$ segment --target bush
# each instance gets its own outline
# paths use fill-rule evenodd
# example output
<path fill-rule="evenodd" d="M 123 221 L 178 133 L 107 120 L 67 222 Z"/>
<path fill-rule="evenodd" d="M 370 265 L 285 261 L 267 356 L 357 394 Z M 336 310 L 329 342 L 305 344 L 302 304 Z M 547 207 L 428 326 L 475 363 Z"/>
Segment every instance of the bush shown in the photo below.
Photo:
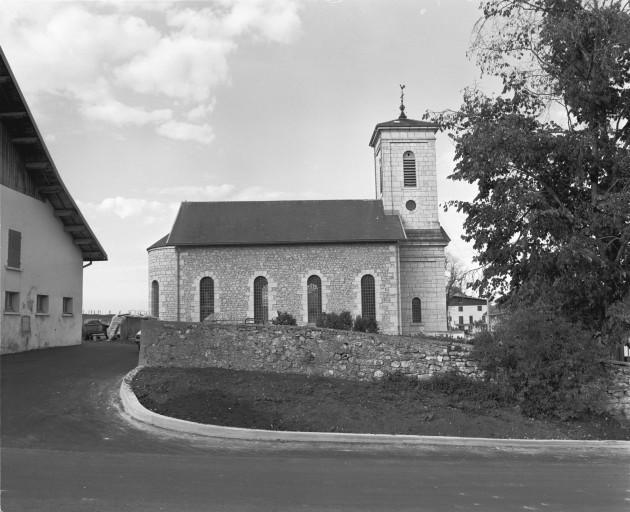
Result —
<path fill-rule="evenodd" d="M 354 319 L 353 330 L 355 331 L 373 333 L 378 333 L 378 324 L 376 320 L 372 318 L 362 318 L 360 314 Z"/>
<path fill-rule="evenodd" d="M 277 325 L 293 325 L 293 326 L 297 325 L 296 319 L 290 313 L 286 312 L 277 311 L 277 317 L 272 320 L 272 324 Z"/>
<path fill-rule="evenodd" d="M 534 417 L 554 416 L 563 420 L 603 411 L 600 404 L 601 394 L 599 390 L 605 389 L 607 374 L 601 361 L 605 356 L 605 348 L 599 344 L 591 331 L 567 321 L 561 317 L 533 307 L 516 310 L 493 334 L 482 334 L 476 338 L 472 354 L 479 362 L 481 368 L 487 372 L 487 378 L 501 386 L 518 398 L 524 413 Z"/>
<path fill-rule="evenodd" d="M 321 327 L 326 328 L 342 330 L 351 330 L 353 323 L 352 316 L 349 311 L 343 311 L 340 313 L 321 313 L 316 323 L 317 327 Z"/>

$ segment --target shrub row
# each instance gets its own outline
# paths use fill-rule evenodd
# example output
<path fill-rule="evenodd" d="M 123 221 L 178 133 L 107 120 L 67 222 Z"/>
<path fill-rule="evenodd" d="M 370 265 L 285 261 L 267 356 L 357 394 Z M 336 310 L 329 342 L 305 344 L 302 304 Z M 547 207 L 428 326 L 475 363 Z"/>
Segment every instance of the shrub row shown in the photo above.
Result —
<path fill-rule="evenodd" d="M 319 327 L 343 330 L 352 330 L 361 332 L 376 333 L 378 332 L 378 324 L 376 320 L 372 318 L 364 318 L 360 315 L 358 315 L 353 319 L 351 313 L 348 311 L 343 311 L 340 313 L 322 313 L 315 324 Z"/>
<path fill-rule="evenodd" d="M 315 324 L 319 327 L 342 330 L 351 330 L 363 332 L 378 333 L 378 324 L 376 320 L 371 318 L 363 318 L 360 314 L 353 319 L 350 311 L 343 311 L 340 313 L 322 313 Z M 277 311 L 277 317 L 271 320 L 273 325 L 296 325 L 297 323 L 294 316 L 287 312 Z"/>

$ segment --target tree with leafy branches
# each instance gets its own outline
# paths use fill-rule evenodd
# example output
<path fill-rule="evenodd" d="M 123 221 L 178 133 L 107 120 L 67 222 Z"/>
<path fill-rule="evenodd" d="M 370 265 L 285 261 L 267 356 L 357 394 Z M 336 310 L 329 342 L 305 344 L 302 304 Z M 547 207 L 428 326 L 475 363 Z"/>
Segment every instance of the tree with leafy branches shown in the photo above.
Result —
<path fill-rule="evenodd" d="M 464 239 L 473 242 L 484 276 L 475 284 L 482 292 L 504 297 L 507 303 L 529 306 L 543 302 L 547 310 L 603 334 L 605 338 L 615 342 L 630 325 L 630 1 L 608 0 L 489 0 L 482 4 L 483 15 L 476 27 L 472 50 L 483 73 L 500 79 L 503 91 L 493 97 L 475 89 L 466 90 L 462 105 L 457 111 L 429 114 L 454 139 L 456 166 L 450 178 L 477 185 L 477 195 L 472 201 L 451 201 L 446 205 L 466 214 Z"/>

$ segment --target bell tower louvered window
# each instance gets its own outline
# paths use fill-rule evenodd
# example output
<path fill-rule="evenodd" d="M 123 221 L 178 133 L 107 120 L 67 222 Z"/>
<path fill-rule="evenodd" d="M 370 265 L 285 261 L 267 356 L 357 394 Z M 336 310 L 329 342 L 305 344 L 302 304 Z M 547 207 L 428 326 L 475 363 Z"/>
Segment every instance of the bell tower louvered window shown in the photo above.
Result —
<path fill-rule="evenodd" d="M 262 324 L 266 323 L 268 320 L 268 283 L 266 277 L 260 276 L 254 280 L 254 319 L 255 323 Z"/>
<path fill-rule="evenodd" d="M 416 166 L 415 157 L 414 153 L 410 151 L 406 151 L 403 155 L 403 164 L 404 186 L 407 187 L 417 187 L 416 172 Z"/>
<path fill-rule="evenodd" d="M 210 315 L 214 314 L 214 283 L 212 278 L 208 277 L 205 277 L 200 280 L 200 297 L 199 295 L 200 303 L 200 321 L 204 321 Z"/>
<path fill-rule="evenodd" d="M 374 278 L 372 275 L 367 274 L 362 277 L 361 282 L 361 294 L 362 316 L 364 318 L 376 319 L 375 283 Z"/>

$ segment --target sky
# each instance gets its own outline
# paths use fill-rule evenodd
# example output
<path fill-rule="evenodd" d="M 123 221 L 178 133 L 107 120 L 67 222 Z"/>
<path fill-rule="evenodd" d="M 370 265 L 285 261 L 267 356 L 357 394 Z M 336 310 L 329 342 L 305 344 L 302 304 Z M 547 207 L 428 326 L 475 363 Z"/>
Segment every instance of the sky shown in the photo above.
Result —
<path fill-rule="evenodd" d="M 398 117 L 399 84 L 404 84 L 407 117 L 420 119 L 425 112 L 459 108 L 464 87 L 482 83 L 478 69 L 467 55 L 475 23 L 480 16 L 476 0 L 338 0 L 74 1 L 0 0 L 0 43 L 63 180 L 109 257 L 109 262 L 96 262 L 84 271 L 83 311 L 146 311 L 148 307 L 147 247 L 169 232 L 181 201 L 325 199 L 370 199 L 375 198 L 373 153 L 368 143 L 375 124 Z M 474 187 L 446 179 L 453 170 L 454 146 L 446 134 L 437 133 L 438 198 L 441 204 L 451 199 L 472 199 Z M 447 250 L 471 267 L 473 247 L 461 240 L 463 216 L 440 208 L 440 221 L 452 240 Z"/>

